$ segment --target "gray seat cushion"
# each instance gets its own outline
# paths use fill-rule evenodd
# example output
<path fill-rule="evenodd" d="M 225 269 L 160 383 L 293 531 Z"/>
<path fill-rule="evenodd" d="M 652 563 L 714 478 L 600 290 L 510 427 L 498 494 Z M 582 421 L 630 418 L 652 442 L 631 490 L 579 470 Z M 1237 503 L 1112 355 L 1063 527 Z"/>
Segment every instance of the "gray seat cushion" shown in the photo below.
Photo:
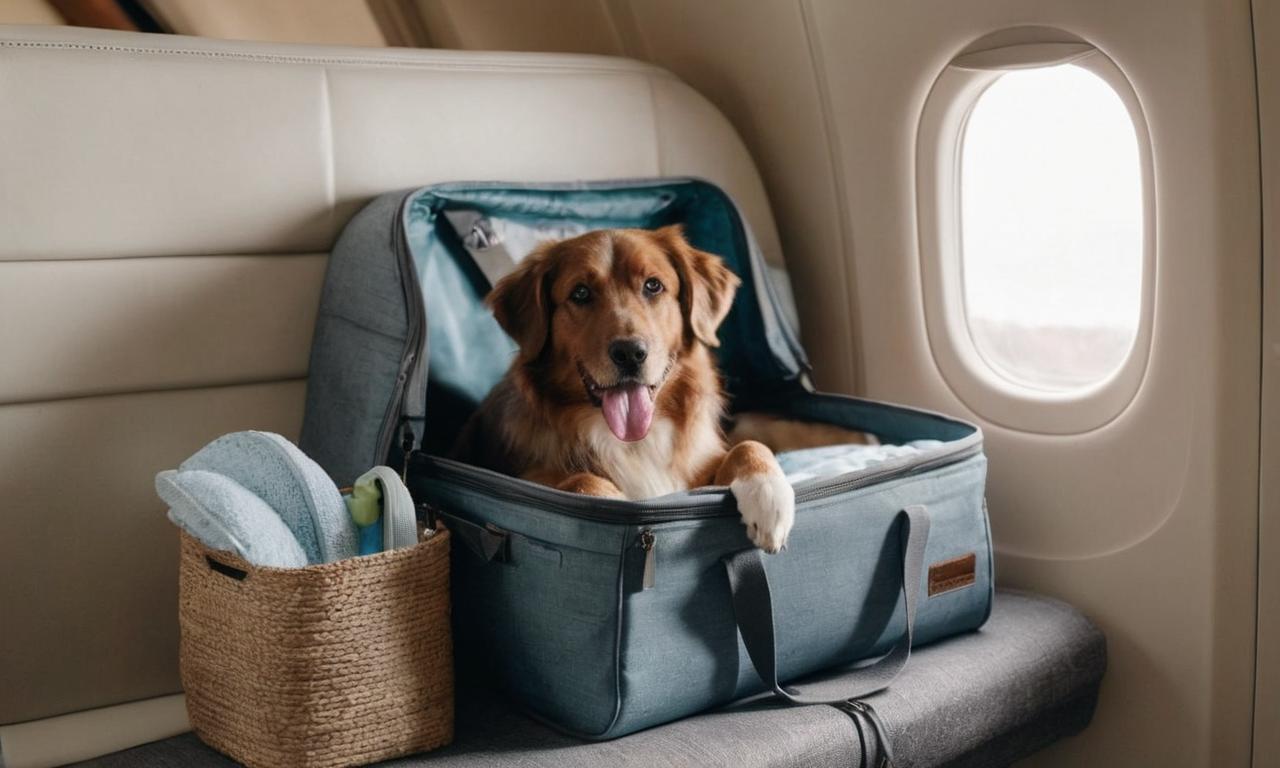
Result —
<path fill-rule="evenodd" d="M 898 768 L 1004 766 L 1086 726 L 1091 719 L 1106 661 L 1105 640 L 1095 626 L 1067 604 L 1029 594 L 1000 591 L 991 618 L 981 630 L 917 649 L 906 669 L 889 690 L 867 698 L 885 724 Z M 824 767 L 875 766 L 879 750 L 873 729 L 838 708 L 826 706 L 789 707 L 773 699 L 760 698 L 608 742 L 589 743 L 563 736 L 512 709 L 498 697 L 479 691 L 459 692 L 456 743 L 437 752 L 395 761 L 388 765 L 469 768 L 516 766 L 523 768 L 586 768 L 604 765 L 643 768 L 710 765 Z M 232 763 L 188 734 L 80 764 L 119 767 L 228 766 Z"/>

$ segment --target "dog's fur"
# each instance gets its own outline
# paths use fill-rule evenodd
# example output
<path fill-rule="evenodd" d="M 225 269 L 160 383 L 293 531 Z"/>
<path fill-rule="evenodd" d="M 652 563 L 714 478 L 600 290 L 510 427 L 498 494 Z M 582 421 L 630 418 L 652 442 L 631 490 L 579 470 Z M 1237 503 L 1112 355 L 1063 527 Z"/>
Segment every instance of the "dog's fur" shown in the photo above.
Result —
<path fill-rule="evenodd" d="M 771 553 L 784 546 L 794 519 L 794 495 L 771 450 L 759 441 L 746 440 L 730 446 L 720 428 L 726 402 L 710 349 L 718 346 L 717 329 L 730 308 L 739 280 L 716 256 L 691 248 L 677 225 L 656 230 L 601 230 L 542 246 L 495 286 L 488 300 L 498 322 L 520 347 L 514 363 L 463 430 L 455 450 L 456 458 L 568 491 L 607 497 L 641 499 L 708 484 L 727 485 L 735 495 L 751 541 Z M 601 403 L 623 391 L 632 414 L 645 395 L 635 387 L 649 388 L 653 415 L 646 429 L 610 425 Z M 642 362 L 614 357 L 618 341 L 643 345 Z"/>

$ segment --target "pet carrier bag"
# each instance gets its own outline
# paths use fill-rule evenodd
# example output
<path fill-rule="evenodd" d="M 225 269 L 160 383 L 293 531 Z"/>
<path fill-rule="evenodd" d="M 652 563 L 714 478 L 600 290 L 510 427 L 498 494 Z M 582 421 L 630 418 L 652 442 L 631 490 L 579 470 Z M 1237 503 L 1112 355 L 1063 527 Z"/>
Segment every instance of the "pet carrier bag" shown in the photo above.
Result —
<path fill-rule="evenodd" d="M 779 308 L 758 249 L 734 202 L 716 186 L 693 178 L 584 184 L 446 184 L 381 196 L 353 218 L 334 247 L 315 333 L 301 447 L 344 485 L 367 465 L 405 463 L 417 502 L 445 516 L 456 540 L 453 584 L 457 647 L 478 653 L 505 689 L 536 716 L 582 738 L 613 738 L 765 690 L 799 703 L 848 701 L 885 688 L 906 662 L 912 646 L 980 627 L 991 609 L 993 586 L 991 545 L 984 503 L 985 462 L 979 428 L 958 420 L 910 408 L 811 391 L 805 355 Z M 751 546 L 727 488 L 702 488 L 642 501 L 607 500 L 568 493 L 442 458 L 465 420 L 505 371 L 516 349 L 482 302 L 492 283 L 541 241 L 608 227 L 654 228 L 680 222 L 692 246 L 719 255 L 743 280 L 721 329 L 717 359 L 735 409 L 764 411 L 873 433 L 882 443 L 914 446 L 869 467 L 796 480 L 796 520 L 785 552 L 767 556 Z M 835 679 L 811 679 L 815 673 L 858 663 Z"/>

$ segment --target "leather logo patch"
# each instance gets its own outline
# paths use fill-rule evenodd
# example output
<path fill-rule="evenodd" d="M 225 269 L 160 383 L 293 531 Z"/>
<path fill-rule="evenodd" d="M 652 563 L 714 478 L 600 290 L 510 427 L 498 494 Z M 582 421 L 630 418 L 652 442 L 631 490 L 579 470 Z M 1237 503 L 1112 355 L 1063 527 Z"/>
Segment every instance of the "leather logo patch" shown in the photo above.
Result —
<path fill-rule="evenodd" d="M 970 553 L 965 555 L 933 564 L 928 569 L 928 593 L 929 597 L 963 588 L 974 584 L 976 580 L 976 553 Z"/>

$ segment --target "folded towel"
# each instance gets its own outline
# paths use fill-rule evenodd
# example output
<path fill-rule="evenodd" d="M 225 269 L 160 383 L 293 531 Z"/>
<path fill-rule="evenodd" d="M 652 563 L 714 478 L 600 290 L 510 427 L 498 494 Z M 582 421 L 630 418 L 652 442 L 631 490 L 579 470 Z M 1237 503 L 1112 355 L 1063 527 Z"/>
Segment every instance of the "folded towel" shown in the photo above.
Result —
<path fill-rule="evenodd" d="M 255 431 L 246 431 L 225 435 L 210 443 L 182 464 L 180 469 L 218 472 L 236 481 L 268 504 L 292 531 L 310 563 L 331 562 L 358 554 L 358 537 L 355 525 L 336 486 L 322 468 L 289 441 L 278 434 Z"/>
<path fill-rule="evenodd" d="M 789 482 L 793 484 L 816 478 L 829 478 L 865 469 L 904 456 L 912 455 L 940 446 L 941 442 L 934 440 L 920 440 L 901 445 L 870 445 L 850 444 L 835 445 L 789 451 L 778 454 L 777 459 Z"/>
<path fill-rule="evenodd" d="M 156 492 L 171 507 L 167 515 L 171 521 L 212 549 L 231 551 L 250 563 L 261 566 L 285 568 L 300 567 L 308 565 L 308 558 L 292 532 L 266 502 L 235 481 L 218 473 L 197 470 L 185 471 L 166 470 L 155 477 Z"/>

